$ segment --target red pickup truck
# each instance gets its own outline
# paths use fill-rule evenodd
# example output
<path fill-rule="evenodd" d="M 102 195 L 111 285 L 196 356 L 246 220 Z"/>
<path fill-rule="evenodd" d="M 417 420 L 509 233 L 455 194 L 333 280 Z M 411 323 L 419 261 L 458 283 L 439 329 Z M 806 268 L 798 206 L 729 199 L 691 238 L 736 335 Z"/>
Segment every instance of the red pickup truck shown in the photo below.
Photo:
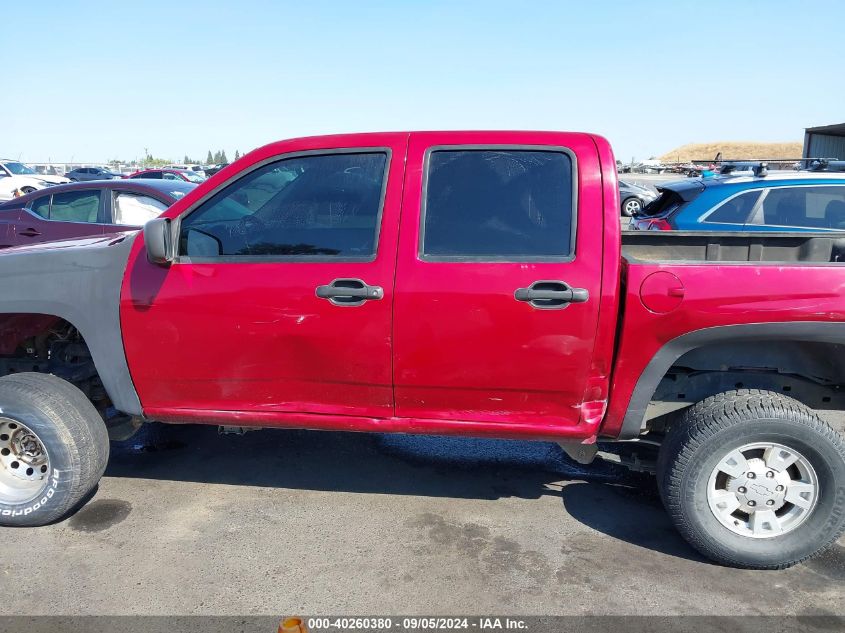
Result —
<path fill-rule="evenodd" d="M 572 458 L 587 464 L 598 454 L 598 442 L 619 441 L 617 458 L 657 475 L 662 498 L 678 529 L 698 551 L 726 565 L 782 569 L 833 544 L 845 528 L 845 442 L 815 412 L 845 409 L 845 239 L 832 234 L 621 233 L 615 159 L 606 140 L 590 134 L 545 132 L 423 132 L 312 137 L 273 143 L 250 153 L 187 194 L 142 231 L 6 249 L 0 260 L 0 524 L 39 525 L 62 518 L 80 504 L 105 471 L 110 438 L 149 420 L 242 427 L 276 427 L 503 437 L 558 441 Z"/>

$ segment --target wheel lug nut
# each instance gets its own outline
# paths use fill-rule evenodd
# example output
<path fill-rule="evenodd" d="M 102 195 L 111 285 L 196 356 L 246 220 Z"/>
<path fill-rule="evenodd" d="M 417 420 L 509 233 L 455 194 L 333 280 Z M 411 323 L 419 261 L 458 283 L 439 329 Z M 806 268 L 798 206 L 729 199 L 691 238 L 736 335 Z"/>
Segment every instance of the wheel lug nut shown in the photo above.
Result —
<path fill-rule="evenodd" d="M 749 502 L 748 500 L 748 505 L 752 507 L 756 506 L 756 502 L 752 500 L 750 500 Z"/>
<path fill-rule="evenodd" d="M 766 503 L 767 506 L 772 506 L 774 505 L 774 501 L 772 500 L 768 500 Z"/>
<path fill-rule="evenodd" d="M 780 492 L 784 490 L 784 486 L 783 485 L 779 485 L 777 486 L 776 487 L 776 491 Z"/>
<path fill-rule="evenodd" d="M 742 494 L 743 494 L 746 492 L 746 488 L 741 486 L 738 488 L 738 492 Z"/>
<path fill-rule="evenodd" d="M 768 478 L 772 478 L 774 477 L 774 473 L 772 471 L 768 471 L 766 474 L 767 479 Z"/>
<path fill-rule="evenodd" d="M 753 472 L 749 472 L 747 475 L 748 478 L 750 479 L 754 479 L 756 476 L 757 475 Z"/>

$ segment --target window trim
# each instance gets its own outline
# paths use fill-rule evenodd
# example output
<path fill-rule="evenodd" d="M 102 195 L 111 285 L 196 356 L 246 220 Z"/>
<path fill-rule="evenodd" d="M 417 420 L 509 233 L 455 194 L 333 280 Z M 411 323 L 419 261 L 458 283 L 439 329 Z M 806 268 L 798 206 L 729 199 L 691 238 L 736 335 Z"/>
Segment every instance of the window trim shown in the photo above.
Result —
<path fill-rule="evenodd" d="M 423 173 L 418 230 L 417 260 L 427 263 L 569 263 L 575 261 L 576 257 L 578 219 L 578 193 L 579 189 L 577 157 L 574 151 L 569 147 L 551 145 L 513 144 L 449 144 L 431 146 L 426 149 L 423 164 Z M 572 215 L 570 227 L 570 254 L 565 256 L 527 255 L 517 257 L 511 256 L 426 255 L 424 251 L 428 185 L 430 174 L 430 162 L 431 154 L 438 151 L 526 151 L 567 154 L 571 162 L 572 201 Z"/>
<path fill-rule="evenodd" d="M 706 211 L 699 217 L 697 222 L 702 224 L 721 225 L 735 226 L 739 224 L 745 225 L 750 223 L 757 213 L 765 197 L 766 187 L 756 187 L 742 190 L 739 191 L 721 201 L 715 206 Z M 752 192 L 756 192 L 757 199 L 748 214 L 744 222 L 740 223 L 736 222 L 728 222 L 708 221 L 709 216 L 716 212 L 716 211 L 729 202 L 740 196 L 745 195 Z"/>
<path fill-rule="evenodd" d="M 52 192 L 42 196 L 40 196 L 31 200 L 24 206 L 24 210 L 35 218 L 36 218 L 42 221 L 50 221 L 50 215 L 52 204 Z M 48 202 L 47 209 L 49 214 L 46 218 L 37 213 L 32 210 L 34 203 L 40 201 L 46 197 Z"/>
<path fill-rule="evenodd" d="M 831 183 L 807 183 L 794 185 L 772 186 L 765 187 L 756 207 L 747 224 L 748 225 L 758 227 L 766 227 L 783 228 L 788 230 L 803 229 L 806 231 L 828 232 L 841 232 L 842 230 L 838 229 L 815 227 L 802 227 L 791 225 L 786 225 L 768 224 L 763 221 L 763 205 L 770 192 L 774 190 L 806 188 L 835 187 L 845 188 L 845 183 Z M 755 223 L 758 215 L 761 221 Z"/>
<path fill-rule="evenodd" d="M 176 253 L 173 263 L 203 264 L 210 263 L 367 263 L 375 261 L 378 257 L 387 189 L 392 162 L 392 148 L 379 146 L 375 147 L 333 148 L 296 151 L 276 155 L 251 165 L 248 169 L 238 172 L 196 201 L 176 218 L 172 220 Z M 386 158 L 376 219 L 373 254 L 365 256 L 334 257 L 323 255 L 225 255 L 217 257 L 192 257 L 178 253 L 181 239 L 181 229 L 183 220 L 193 213 L 201 206 L 224 189 L 252 173 L 270 164 L 307 156 L 338 155 L 336 154 L 384 154 Z"/>

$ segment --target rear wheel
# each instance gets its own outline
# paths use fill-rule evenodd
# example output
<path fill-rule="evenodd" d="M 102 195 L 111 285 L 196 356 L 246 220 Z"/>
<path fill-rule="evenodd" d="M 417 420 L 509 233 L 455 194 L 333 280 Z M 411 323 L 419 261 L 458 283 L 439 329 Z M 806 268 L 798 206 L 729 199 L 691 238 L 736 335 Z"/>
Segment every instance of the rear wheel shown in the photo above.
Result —
<path fill-rule="evenodd" d="M 783 569 L 808 558 L 831 546 L 845 530 L 845 441 L 812 411 L 795 400 L 770 391 L 738 390 L 712 396 L 686 410 L 679 422 L 670 428 L 661 448 L 657 466 L 658 481 L 663 502 L 679 531 L 701 554 L 726 565 L 762 569 Z"/>
<path fill-rule="evenodd" d="M 624 200 L 622 204 L 622 214 L 628 217 L 631 217 L 638 213 L 642 210 L 643 206 L 641 201 L 637 198 L 629 198 Z"/>
<path fill-rule="evenodd" d="M 49 374 L 23 373 L 0 377 L 0 526 L 29 526 L 44 525 L 63 517 L 92 491 L 103 474 L 108 459 L 109 445 L 106 427 L 98 412 L 79 389 L 65 381 Z"/>
<path fill-rule="evenodd" d="M 33 192 L 37 190 L 33 187 L 29 186 L 25 186 L 20 189 L 23 194 L 28 194 Z"/>

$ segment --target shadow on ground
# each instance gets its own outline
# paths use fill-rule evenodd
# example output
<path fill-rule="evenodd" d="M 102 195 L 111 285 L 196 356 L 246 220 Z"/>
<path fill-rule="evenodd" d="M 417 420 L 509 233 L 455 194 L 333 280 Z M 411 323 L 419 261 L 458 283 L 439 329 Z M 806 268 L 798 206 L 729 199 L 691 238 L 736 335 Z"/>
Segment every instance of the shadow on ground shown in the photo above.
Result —
<path fill-rule="evenodd" d="M 114 445 L 106 476 L 325 491 L 478 499 L 559 497 L 567 513 L 578 521 L 613 538 L 681 558 L 702 560 L 675 532 L 660 503 L 653 478 L 599 460 L 587 467 L 573 462 L 554 443 L 433 436 L 390 435 L 294 430 L 265 430 L 241 435 L 218 435 L 216 427 L 154 425 L 130 441 Z"/>

